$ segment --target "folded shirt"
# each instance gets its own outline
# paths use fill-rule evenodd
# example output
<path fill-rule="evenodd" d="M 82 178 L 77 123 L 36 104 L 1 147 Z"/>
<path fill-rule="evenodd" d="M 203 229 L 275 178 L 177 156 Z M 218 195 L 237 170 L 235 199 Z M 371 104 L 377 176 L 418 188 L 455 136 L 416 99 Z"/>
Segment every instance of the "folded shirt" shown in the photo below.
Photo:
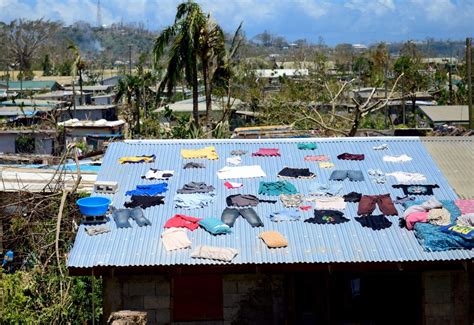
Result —
<path fill-rule="evenodd" d="M 172 218 L 168 219 L 164 226 L 164 228 L 186 228 L 192 231 L 193 231 L 199 227 L 199 221 L 203 219 L 184 215 L 180 214 L 175 214 Z"/>
<path fill-rule="evenodd" d="M 259 187 L 258 194 L 269 195 L 292 194 L 294 194 L 299 193 L 294 185 L 287 181 L 267 182 L 263 182 L 263 181 L 259 183 Z"/>
<path fill-rule="evenodd" d="M 215 147 L 211 146 L 199 149 L 181 149 L 181 155 L 184 159 L 199 158 L 206 158 L 210 160 L 215 160 L 219 159 L 219 157 L 216 151 Z"/>
<path fill-rule="evenodd" d="M 150 170 L 146 172 L 146 173 L 142 178 L 150 180 L 156 180 L 154 179 L 161 180 L 167 180 L 173 176 L 174 172 L 173 170 L 162 170 L 150 168 Z"/>
<path fill-rule="evenodd" d="M 218 247 L 209 246 L 201 245 L 196 248 L 191 254 L 191 258 L 200 258 L 216 260 L 228 262 L 232 261 L 238 254 L 238 250 L 232 248 Z"/>
<path fill-rule="evenodd" d="M 118 162 L 121 164 L 130 163 L 149 163 L 154 162 L 156 157 L 155 155 L 151 155 L 147 156 L 148 155 L 144 155 L 140 156 L 131 156 L 123 157 L 119 158 Z"/>
<path fill-rule="evenodd" d="M 411 157 L 405 154 L 401 154 L 403 155 L 395 156 L 389 156 L 387 155 L 383 157 L 383 161 L 388 162 L 404 162 L 411 161 L 412 159 Z"/>
<path fill-rule="evenodd" d="M 260 148 L 257 152 L 253 153 L 252 152 L 252 156 L 280 156 L 279 149 L 277 148 Z"/>
<path fill-rule="evenodd" d="M 338 194 L 339 194 L 343 187 L 341 184 L 324 183 L 320 183 L 314 182 L 309 185 L 309 194 L 319 196 L 334 196 Z"/>
<path fill-rule="evenodd" d="M 177 190 L 177 193 L 182 194 L 204 193 L 207 193 L 212 192 L 216 189 L 211 185 L 207 185 L 206 183 L 202 182 L 195 182 L 193 181 L 186 184 L 180 189 Z"/>
<path fill-rule="evenodd" d="M 164 247 L 167 251 L 169 251 L 191 247 L 191 242 L 187 236 L 186 229 L 182 228 L 169 228 L 162 232 L 161 236 Z"/>
<path fill-rule="evenodd" d="M 265 173 L 259 165 L 252 165 L 248 166 L 234 166 L 236 167 L 227 166 L 221 169 L 217 173 L 218 179 L 224 179 L 243 178 L 247 178 L 266 177 Z"/>
<path fill-rule="evenodd" d="M 296 221 L 300 220 L 301 216 L 299 210 L 295 208 L 290 208 L 292 209 L 286 209 L 274 212 L 271 213 L 269 217 L 271 221 L 275 222 L 290 221 Z"/>
<path fill-rule="evenodd" d="M 126 191 L 125 195 L 130 196 L 134 195 L 141 196 L 155 196 L 164 192 L 168 191 L 168 184 L 166 183 L 160 183 L 156 184 L 138 185 L 137 184 L 136 189 L 127 191 Z"/>
<path fill-rule="evenodd" d="M 283 178 L 302 178 L 302 179 L 315 177 L 315 174 L 309 171 L 309 168 L 295 168 L 285 167 L 279 172 L 277 176 Z"/>
<path fill-rule="evenodd" d="M 347 202 L 345 202 L 343 197 L 318 197 L 314 198 L 309 198 L 306 200 L 310 200 L 314 202 L 315 202 L 316 206 L 317 209 L 330 210 L 344 210 L 346 207 Z"/>
<path fill-rule="evenodd" d="M 427 181 L 426 176 L 422 174 L 418 173 L 414 173 L 399 171 L 395 171 L 397 172 L 388 173 L 385 175 L 394 177 L 397 181 L 398 183 L 405 184 L 409 184 L 421 182 L 422 183 Z"/>
<path fill-rule="evenodd" d="M 201 208 L 205 207 L 212 203 L 214 199 L 215 193 L 196 193 L 194 194 L 176 194 L 174 198 L 175 207 L 180 208 L 188 209 Z"/>
<path fill-rule="evenodd" d="M 261 238 L 269 248 L 279 248 L 288 246 L 288 242 L 282 234 L 276 231 L 267 231 L 260 233 L 259 238 Z"/>

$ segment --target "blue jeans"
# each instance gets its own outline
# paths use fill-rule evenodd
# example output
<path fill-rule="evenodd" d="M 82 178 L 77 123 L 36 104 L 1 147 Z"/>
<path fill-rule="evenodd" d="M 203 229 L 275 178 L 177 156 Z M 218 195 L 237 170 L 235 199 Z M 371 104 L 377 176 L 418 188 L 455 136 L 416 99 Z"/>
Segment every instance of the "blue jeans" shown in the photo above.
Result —
<path fill-rule="evenodd" d="M 232 208 L 225 208 L 222 214 L 221 219 L 224 223 L 230 227 L 234 227 L 233 226 L 236 220 L 240 215 L 253 227 L 259 227 L 263 226 L 263 223 L 253 208 L 238 209 Z"/>
<path fill-rule="evenodd" d="M 347 177 L 351 181 L 364 181 L 364 177 L 361 171 L 359 170 L 336 170 L 334 171 L 333 171 L 330 177 L 330 180 L 334 180 L 341 181 L 345 179 Z"/>

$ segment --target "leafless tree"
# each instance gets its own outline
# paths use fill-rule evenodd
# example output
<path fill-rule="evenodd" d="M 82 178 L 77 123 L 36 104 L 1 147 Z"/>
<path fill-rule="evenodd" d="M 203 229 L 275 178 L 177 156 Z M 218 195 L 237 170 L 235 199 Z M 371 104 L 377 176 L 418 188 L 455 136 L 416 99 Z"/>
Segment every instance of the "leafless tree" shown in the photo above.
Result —
<path fill-rule="evenodd" d="M 359 102 L 359 100 L 355 98 L 351 99 L 355 106 L 352 110 L 351 114 L 347 115 L 343 115 L 337 112 L 336 108 L 341 104 L 339 100 L 342 95 L 347 89 L 350 84 L 353 80 L 341 83 L 339 90 L 334 94 L 326 83 L 325 86 L 331 99 L 330 103 L 331 108 L 328 114 L 324 115 L 319 112 L 317 106 L 312 106 L 309 110 L 303 109 L 298 110 L 301 119 L 296 120 L 293 124 L 301 120 L 306 120 L 312 122 L 325 131 L 345 136 L 352 137 L 356 135 L 358 129 L 362 119 L 366 116 L 377 111 L 386 106 L 388 102 L 394 99 L 393 96 L 394 92 L 399 81 L 403 74 L 401 74 L 396 80 L 387 98 L 382 100 L 378 100 L 374 101 L 373 98 L 377 88 L 373 88 L 367 99 L 363 102 Z M 338 125 L 347 125 L 349 128 L 334 127 Z"/>
<path fill-rule="evenodd" d="M 21 71 L 31 71 L 33 58 L 39 49 L 44 45 L 53 37 L 60 27 L 60 23 L 42 19 L 34 20 L 29 20 L 17 19 L 8 24 L 0 26 L 0 39 L 3 37 L 5 41 L 5 46 L 9 59 L 16 63 L 18 63 Z"/>

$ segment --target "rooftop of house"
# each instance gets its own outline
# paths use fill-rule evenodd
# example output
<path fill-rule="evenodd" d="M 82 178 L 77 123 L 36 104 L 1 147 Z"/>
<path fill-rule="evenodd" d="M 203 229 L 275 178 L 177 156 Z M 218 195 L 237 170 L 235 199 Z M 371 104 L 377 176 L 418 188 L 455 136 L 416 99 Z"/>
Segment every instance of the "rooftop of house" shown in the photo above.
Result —
<path fill-rule="evenodd" d="M 40 80 L 26 80 L 22 81 L 9 81 L 8 84 L 9 89 L 13 89 L 17 90 L 21 89 L 26 90 L 50 90 L 61 89 L 62 87 L 60 84 L 53 80 L 44 80 L 46 81 Z M 7 83 L 6 81 L 0 80 L 0 84 L 2 84 L 6 85 Z"/>
<path fill-rule="evenodd" d="M 77 110 L 106 110 L 113 109 L 117 107 L 117 105 L 113 104 L 107 104 L 105 105 L 78 105 L 74 108 Z M 63 110 L 69 110 L 69 109 L 73 110 L 74 109 L 72 106 L 68 108 L 64 108 Z"/>
<path fill-rule="evenodd" d="M 257 77 L 266 78 L 274 78 L 286 76 L 288 77 L 299 76 L 306 76 L 309 74 L 308 69 L 258 69 L 254 71 Z"/>
<path fill-rule="evenodd" d="M 28 106 L 30 107 L 8 106 L 3 106 L 5 107 L 0 106 L 0 116 L 32 116 L 40 112 L 49 112 L 53 110 L 53 108 L 49 107 L 36 107 Z"/>
<path fill-rule="evenodd" d="M 10 107 L 8 106 L 14 107 L 18 106 L 29 107 L 46 107 L 55 108 L 63 106 L 64 106 L 68 103 L 65 101 L 53 100 L 31 99 L 17 99 L 13 100 L 9 100 L 0 102 L 0 107 L 5 106 Z"/>
<path fill-rule="evenodd" d="M 120 142 L 109 144 L 97 181 L 118 181 L 118 193 L 107 195 L 118 209 L 130 198 L 124 194 L 139 184 L 149 184 L 160 182 L 141 179 L 149 169 L 174 170 L 174 176 L 168 180 L 169 190 L 164 194 L 166 203 L 145 209 L 145 215 L 151 222 L 152 226 L 140 227 L 133 221 L 130 228 L 117 228 L 113 219 L 106 222 L 111 232 L 91 237 L 85 231 L 85 225 L 80 226 L 68 260 L 69 270 L 85 270 L 93 268 L 124 267 L 164 267 L 184 265 L 221 265 L 226 263 L 193 258 L 189 255 L 193 249 L 200 245 L 236 248 L 239 252 L 230 265 L 255 264 L 348 263 L 471 260 L 474 256 L 474 252 L 469 250 L 454 250 L 438 252 L 426 252 L 418 241 L 413 231 L 398 227 L 398 217 L 386 217 L 393 223 L 389 228 L 378 231 L 363 227 L 354 219 L 357 215 L 357 204 L 349 202 L 343 214 L 351 221 L 335 225 L 318 225 L 301 221 L 271 222 L 268 215 L 284 208 L 277 196 L 258 195 L 260 181 L 278 181 L 277 174 L 283 167 L 308 168 L 317 175 L 315 179 L 290 179 L 300 193 L 307 195 L 311 182 L 327 183 L 333 169 L 319 168 L 317 162 L 305 161 L 305 155 L 328 155 L 338 170 L 361 170 L 365 178 L 361 183 L 345 180 L 339 183 L 343 186 L 342 195 L 353 191 L 365 194 L 390 194 L 393 199 L 404 194 L 391 186 L 396 184 L 396 179 L 388 176 L 386 184 L 373 183 L 367 173 L 368 169 L 380 169 L 385 172 L 404 171 L 416 172 L 425 175 L 429 184 L 438 184 L 435 194 L 439 200 L 453 200 L 459 197 L 451 186 L 457 185 L 451 173 L 447 179 L 440 170 L 424 142 L 417 137 L 371 137 L 365 138 L 322 138 L 243 140 L 141 140 Z M 226 206 L 226 196 L 239 193 L 256 195 L 261 198 L 278 200 L 276 204 L 260 203 L 254 208 L 264 223 L 263 228 L 253 228 L 241 217 L 236 222 L 230 235 L 213 236 L 201 228 L 188 233 L 193 248 L 167 252 L 160 238 L 165 222 L 175 214 L 183 214 L 198 217 L 219 217 Z M 225 166 L 232 150 L 244 150 L 248 153 L 242 157 L 242 165 L 260 165 L 267 177 L 235 179 L 243 184 L 242 188 L 229 190 L 224 185 L 225 180 L 218 179 L 216 172 Z M 190 181 L 201 181 L 216 188 L 215 200 L 208 207 L 189 210 L 174 207 L 173 199 L 177 190 Z M 270 249 L 259 239 L 259 233 L 268 230 L 277 230 L 290 242 L 286 248 Z M 214 146 L 219 156 L 219 160 L 193 159 L 184 159 L 180 154 L 181 149 L 198 149 L 207 146 Z M 152 163 L 119 164 L 120 157 L 156 154 L 156 161 Z M 255 157 L 251 155 L 261 148 L 279 148 L 282 157 Z M 403 155 L 409 155 L 413 160 L 403 163 L 388 163 L 381 160 L 384 155 Z M 336 156 L 345 152 L 366 154 L 363 161 L 338 160 Z M 203 169 L 183 169 L 183 163 L 194 161 L 205 164 Z M 317 143 L 317 150 L 298 150 L 297 143 Z M 313 216 L 312 210 L 300 213 L 303 220 Z M 379 151 L 372 148 L 386 143 L 389 149 Z M 430 196 L 420 195 L 419 199 L 426 199 Z M 462 163 L 470 164 L 472 159 Z M 399 214 L 403 211 L 397 206 Z"/>
<path fill-rule="evenodd" d="M 193 102 L 192 98 L 183 100 L 167 105 L 172 111 L 177 112 L 187 112 L 189 113 L 193 111 Z M 212 111 L 222 111 L 223 109 L 222 103 L 216 98 L 212 96 Z M 205 97 L 201 95 L 198 99 L 198 108 L 199 112 L 205 112 L 206 108 Z M 232 108 L 242 103 L 240 99 L 231 98 L 231 102 Z M 165 107 L 161 107 L 155 110 L 157 112 L 161 112 L 165 110 Z"/>
<path fill-rule="evenodd" d="M 423 105 L 419 107 L 423 113 L 434 123 L 468 123 L 469 119 L 468 105 L 448 105 L 426 106 Z"/>
<path fill-rule="evenodd" d="M 59 122 L 58 125 L 64 125 L 64 126 L 69 128 L 74 127 L 101 128 L 108 127 L 114 127 L 121 126 L 125 124 L 125 121 L 121 120 L 113 121 L 108 121 L 104 119 L 102 119 L 94 121 L 86 120 L 71 119 L 63 122 Z"/>

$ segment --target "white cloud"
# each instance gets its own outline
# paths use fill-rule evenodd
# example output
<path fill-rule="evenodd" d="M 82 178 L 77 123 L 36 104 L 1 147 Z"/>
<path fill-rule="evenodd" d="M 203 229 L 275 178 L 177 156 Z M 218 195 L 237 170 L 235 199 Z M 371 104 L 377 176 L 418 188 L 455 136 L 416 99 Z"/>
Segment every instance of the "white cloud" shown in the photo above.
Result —
<path fill-rule="evenodd" d="M 318 18 L 323 16 L 327 14 L 330 8 L 330 2 L 321 1 L 309 0 L 297 0 L 296 3 L 302 11 L 312 18 Z"/>
<path fill-rule="evenodd" d="M 374 14 L 380 16 L 396 10 L 395 3 L 391 0 L 349 0 L 344 6 L 349 9 L 353 10 L 358 11 L 365 14 Z"/>

